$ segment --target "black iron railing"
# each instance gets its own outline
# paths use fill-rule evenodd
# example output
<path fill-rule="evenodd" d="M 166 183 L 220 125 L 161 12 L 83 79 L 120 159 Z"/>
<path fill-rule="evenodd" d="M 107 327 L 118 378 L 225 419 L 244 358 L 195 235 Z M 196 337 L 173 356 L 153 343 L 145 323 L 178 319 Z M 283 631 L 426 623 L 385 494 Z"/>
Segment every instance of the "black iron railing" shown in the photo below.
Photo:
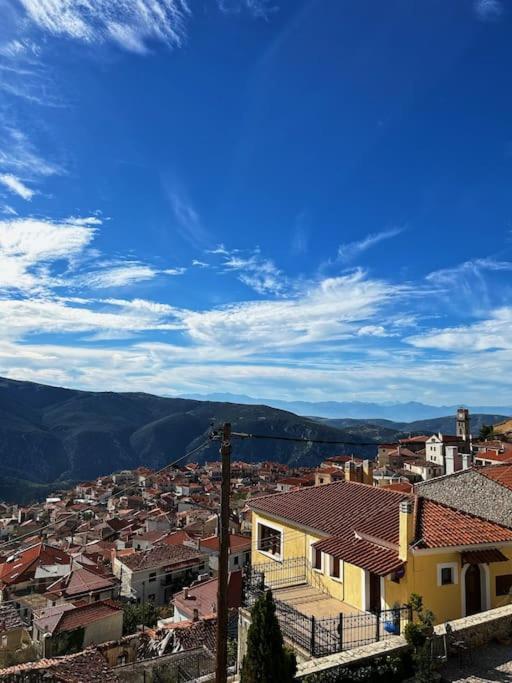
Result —
<path fill-rule="evenodd" d="M 341 613 L 333 617 L 319 618 L 301 612 L 287 602 L 274 598 L 278 620 L 284 637 L 311 655 L 317 657 L 325 656 L 375 642 L 401 634 L 402 626 L 411 619 L 410 607 L 404 606 L 375 612 Z M 244 605 L 249 608 L 253 606 L 256 599 L 269 588 L 278 588 L 306 583 L 307 567 L 305 562 L 297 560 L 286 566 L 281 565 L 280 570 L 282 574 L 278 574 L 278 569 L 273 566 L 269 581 L 261 565 L 247 572 L 244 581 Z M 294 576 L 301 579 L 292 583 Z"/>

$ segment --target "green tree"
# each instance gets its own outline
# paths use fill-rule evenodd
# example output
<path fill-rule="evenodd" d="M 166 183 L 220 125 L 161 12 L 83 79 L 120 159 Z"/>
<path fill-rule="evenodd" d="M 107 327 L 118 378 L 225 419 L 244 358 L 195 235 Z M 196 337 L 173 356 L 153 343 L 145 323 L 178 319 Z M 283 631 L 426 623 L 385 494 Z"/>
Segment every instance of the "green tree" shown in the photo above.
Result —
<path fill-rule="evenodd" d="M 484 424 L 480 429 L 480 438 L 485 440 L 493 436 L 493 427 L 489 425 Z"/>
<path fill-rule="evenodd" d="M 270 590 L 257 599 L 251 613 L 251 624 L 248 631 L 247 640 L 247 652 L 242 663 L 240 679 L 241 683 L 289 683 L 293 681 L 297 666 L 295 656 L 292 652 L 285 648 L 282 635 L 276 614 L 276 607 Z"/>
<path fill-rule="evenodd" d="M 144 625 L 150 627 L 155 626 L 159 617 L 159 613 L 153 602 L 149 601 L 143 604 L 136 604 L 128 603 L 124 606 L 123 613 L 123 632 L 125 635 L 135 633 L 138 625 Z"/>

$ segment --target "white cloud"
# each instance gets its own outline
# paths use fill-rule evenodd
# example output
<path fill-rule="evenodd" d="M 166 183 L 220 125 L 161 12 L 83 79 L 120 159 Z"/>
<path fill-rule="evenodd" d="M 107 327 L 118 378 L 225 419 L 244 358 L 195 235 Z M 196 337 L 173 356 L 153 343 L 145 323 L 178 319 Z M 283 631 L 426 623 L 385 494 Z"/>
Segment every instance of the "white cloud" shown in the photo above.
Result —
<path fill-rule="evenodd" d="M 42 158 L 35 150 L 34 146 L 28 138 L 22 131 L 15 127 L 7 126 L 2 129 L 0 141 L 0 167 L 15 174 L 27 177 L 41 176 L 44 177 L 62 173 L 63 169 L 59 166 Z"/>
<path fill-rule="evenodd" d="M 478 18 L 484 21 L 493 21 L 498 19 L 504 14 L 504 8 L 502 2 L 499 0 L 476 0 L 474 4 L 475 12 Z"/>
<path fill-rule="evenodd" d="M 450 286 L 460 284 L 462 280 L 468 277 L 479 277 L 483 271 L 508 271 L 512 270 L 512 263 L 505 261 L 499 261 L 489 258 L 479 258 L 477 259 L 469 260 L 450 268 L 441 269 L 433 271 L 426 276 L 426 279 L 433 284 L 443 286 Z"/>
<path fill-rule="evenodd" d="M 441 351 L 471 353 L 500 349 L 512 350 L 512 307 L 502 307 L 492 312 L 487 319 L 468 325 L 436 329 L 420 334 L 409 337 L 406 341 L 418 348 L 439 350 Z"/>
<path fill-rule="evenodd" d="M 93 239 L 95 227 L 88 225 L 77 225 L 68 221 L 58 223 L 41 219 L 25 218 L 0 220 L 0 289 L 17 289 L 21 290 L 40 289 L 48 285 L 52 281 L 47 269 L 49 265 L 61 260 L 67 260 L 83 250 Z"/>
<path fill-rule="evenodd" d="M 207 231 L 204 227 L 198 212 L 186 195 L 182 189 L 178 190 L 174 185 L 171 187 L 165 187 L 167 195 L 170 201 L 175 218 L 177 222 L 177 227 L 183 238 L 195 247 L 202 247 L 209 242 L 209 236 Z"/>
<path fill-rule="evenodd" d="M 376 233 L 372 233 L 360 240 L 340 245 L 338 251 L 338 259 L 343 262 L 351 261 L 364 252 L 383 241 L 394 237 L 400 234 L 404 230 L 401 228 L 393 228 Z"/>
<path fill-rule="evenodd" d="M 29 202 L 35 193 L 32 189 L 25 185 L 20 179 L 15 176 L 11 174 L 0 174 L 0 182 L 12 192 L 16 194 Z"/>
<path fill-rule="evenodd" d="M 184 42 L 186 21 L 190 11 L 186 0 L 82 0 L 78 2 L 71 0 L 20 0 L 30 19 L 41 29 L 55 35 L 59 35 L 88 43 L 115 42 L 126 50 L 142 53 L 146 52 L 148 44 L 152 41 L 159 41 L 171 46 L 181 46 Z"/>
<path fill-rule="evenodd" d="M 291 348 L 347 338 L 355 335 L 363 322 L 370 320 L 386 304 L 404 294 L 406 290 L 380 281 L 367 279 L 362 271 L 357 271 L 349 275 L 326 279 L 309 287 L 301 293 L 292 297 L 270 301 L 251 301 L 202 312 L 188 312 L 183 315 L 183 322 L 192 340 L 201 344 L 231 344 L 254 353 L 261 349 Z"/>
<path fill-rule="evenodd" d="M 193 259 L 192 262 L 192 266 L 198 267 L 201 268 L 208 268 L 210 264 L 207 263 L 207 262 L 196 259 Z"/>
<path fill-rule="evenodd" d="M 284 275 L 275 265 L 271 260 L 259 257 L 259 252 L 257 252 L 248 257 L 239 256 L 234 254 L 227 255 L 224 261 L 223 266 L 224 270 L 237 272 L 239 280 L 260 294 L 279 294 L 283 292 L 285 287 L 285 279 Z"/>
<path fill-rule="evenodd" d="M 268 19 L 273 14 L 279 10 L 279 7 L 270 0 L 217 0 L 218 6 L 222 13 L 231 14 L 239 14 L 243 11 L 247 11 L 256 18 Z"/>

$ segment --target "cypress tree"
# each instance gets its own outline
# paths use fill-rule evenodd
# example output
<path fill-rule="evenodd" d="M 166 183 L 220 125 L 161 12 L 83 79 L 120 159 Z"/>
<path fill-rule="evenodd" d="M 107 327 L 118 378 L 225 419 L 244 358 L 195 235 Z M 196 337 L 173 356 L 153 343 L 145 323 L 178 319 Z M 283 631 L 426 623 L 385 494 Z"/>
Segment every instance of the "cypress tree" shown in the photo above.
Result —
<path fill-rule="evenodd" d="M 240 683 L 289 683 L 293 681 L 296 670 L 296 659 L 294 654 L 285 648 L 282 635 L 276 614 L 276 607 L 270 590 L 257 599 L 251 612 L 251 624 L 248 631 L 247 640 L 247 653 L 242 661 Z"/>

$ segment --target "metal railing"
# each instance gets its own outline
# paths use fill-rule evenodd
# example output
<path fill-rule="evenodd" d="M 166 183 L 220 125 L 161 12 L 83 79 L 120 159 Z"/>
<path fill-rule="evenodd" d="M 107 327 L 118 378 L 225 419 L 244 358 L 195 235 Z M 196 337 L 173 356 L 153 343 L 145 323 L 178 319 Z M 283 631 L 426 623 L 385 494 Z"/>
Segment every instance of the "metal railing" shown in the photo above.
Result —
<path fill-rule="evenodd" d="M 345 613 L 341 612 L 336 616 L 319 618 L 301 612 L 287 602 L 274 598 L 277 617 L 284 637 L 312 656 L 321 657 L 400 635 L 403 625 L 412 618 L 409 605 L 375 612 Z M 269 580 L 265 572 L 261 570 L 262 565 L 247 572 L 244 582 L 244 606 L 251 608 L 260 595 L 270 588 L 288 587 L 306 582 L 307 572 L 306 562 L 300 558 L 296 561 L 291 561 L 289 566 L 280 565 L 281 577 L 276 573 L 280 570 L 272 566 Z"/>

